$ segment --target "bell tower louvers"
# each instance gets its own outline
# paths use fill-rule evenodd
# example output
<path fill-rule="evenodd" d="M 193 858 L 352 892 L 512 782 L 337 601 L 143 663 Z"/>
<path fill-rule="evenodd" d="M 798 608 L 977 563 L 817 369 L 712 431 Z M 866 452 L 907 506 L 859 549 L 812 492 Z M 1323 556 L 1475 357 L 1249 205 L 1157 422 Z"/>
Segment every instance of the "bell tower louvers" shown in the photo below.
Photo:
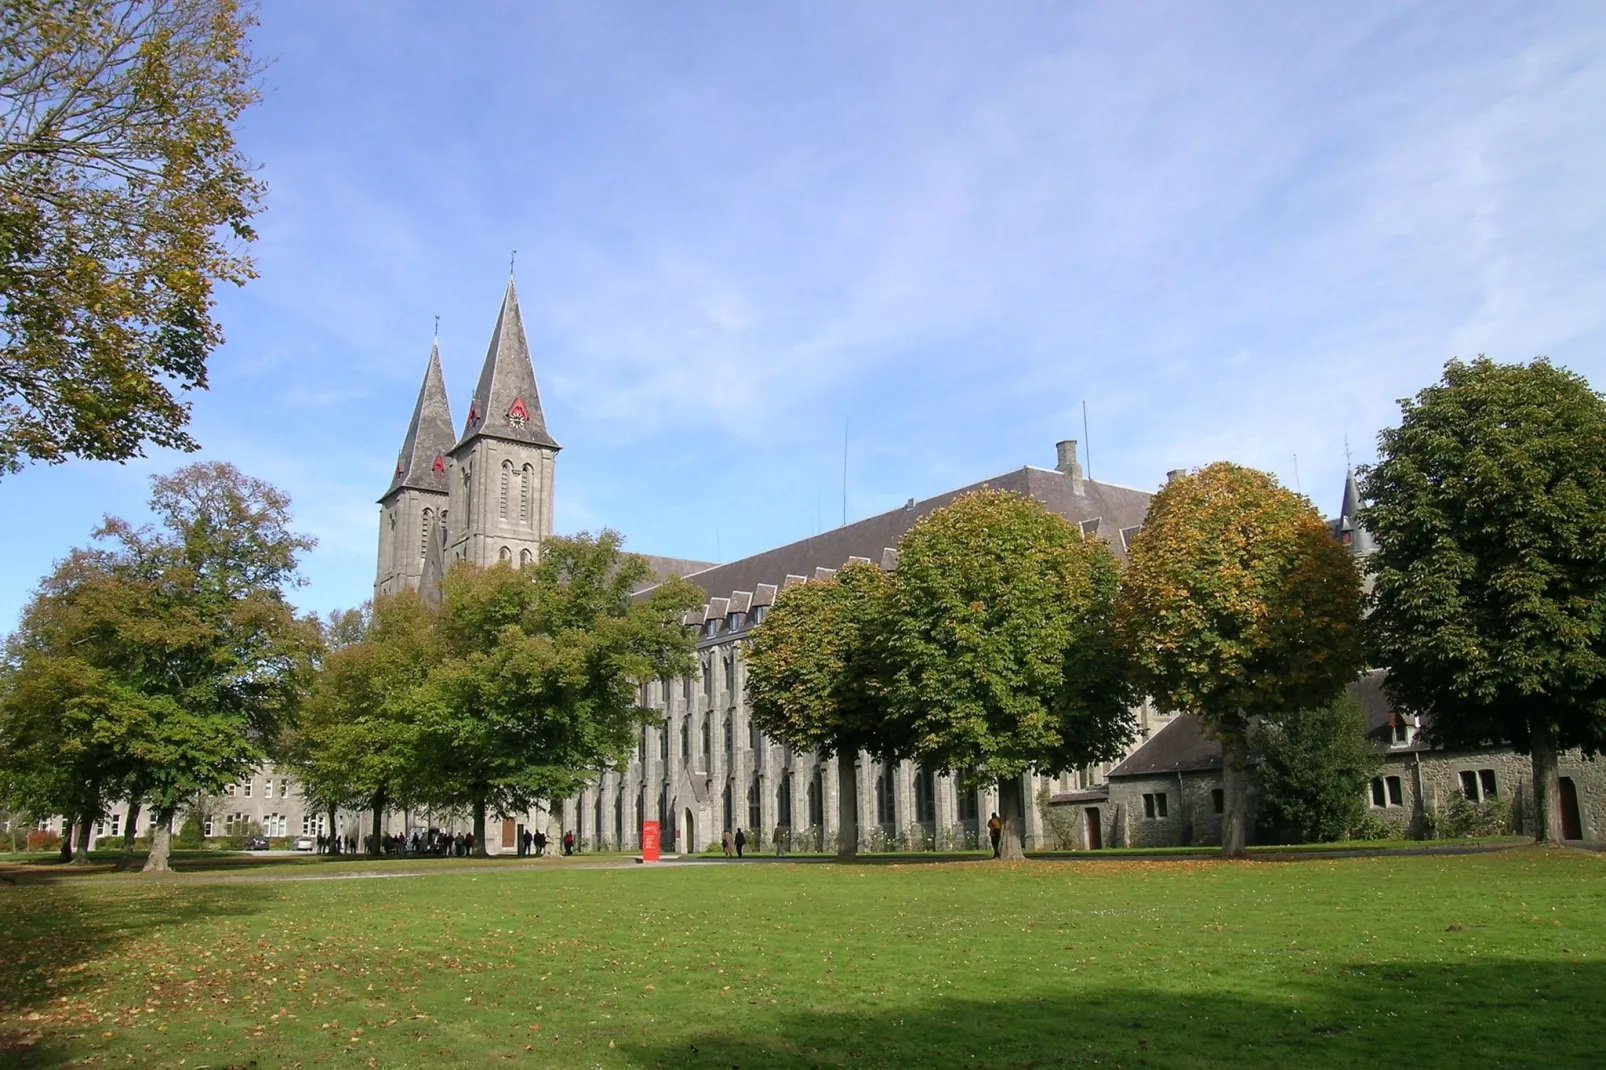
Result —
<path fill-rule="evenodd" d="M 453 425 L 437 344 L 432 347 L 423 383 L 400 451 L 390 487 L 380 501 L 381 511 L 375 595 L 388 594 L 419 587 L 429 540 L 445 514 L 448 500 L 450 454 L 454 443 Z"/>
<path fill-rule="evenodd" d="M 551 535 L 555 457 L 560 448 L 547 431 L 513 280 L 510 277 L 462 434 L 450 454 L 450 494 L 446 562 L 466 560 L 485 567 L 505 560 L 516 566 L 539 561 L 542 542 Z"/>

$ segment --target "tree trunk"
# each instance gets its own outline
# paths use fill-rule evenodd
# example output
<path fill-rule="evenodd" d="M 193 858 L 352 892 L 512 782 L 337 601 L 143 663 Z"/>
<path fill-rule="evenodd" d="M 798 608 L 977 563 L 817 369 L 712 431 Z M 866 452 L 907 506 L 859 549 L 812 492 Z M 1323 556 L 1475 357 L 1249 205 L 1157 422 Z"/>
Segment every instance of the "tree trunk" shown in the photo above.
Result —
<path fill-rule="evenodd" d="M 121 855 L 115 867 L 117 871 L 125 871 L 131 867 L 133 851 L 136 837 L 137 821 L 141 811 L 141 804 L 137 801 L 133 801 L 130 805 L 126 820 Z"/>
<path fill-rule="evenodd" d="M 326 841 L 328 845 L 328 854 L 337 855 L 341 853 L 339 848 L 337 836 L 337 808 L 332 807 L 328 812 L 329 833 Z"/>
<path fill-rule="evenodd" d="M 837 754 L 839 803 L 838 812 L 838 848 L 837 857 L 839 862 L 851 862 L 856 861 L 859 835 L 858 820 L 858 797 L 856 773 L 856 753 L 843 750 Z"/>
<path fill-rule="evenodd" d="M 73 815 L 63 815 L 63 823 L 59 853 L 59 860 L 64 863 L 72 862 L 72 841 L 77 825 Z"/>
<path fill-rule="evenodd" d="M 1247 741 L 1243 732 L 1221 732 L 1220 737 L 1223 753 L 1223 781 L 1222 856 L 1230 858 L 1240 858 L 1245 856 L 1246 789 Z"/>
<path fill-rule="evenodd" d="M 1558 756 L 1554 731 L 1548 726 L 1535 726 L 1531 734 L 1530 743 L 1536 817 L 1536 841 L 1559 846 L 1562 842 L 1563 830 L 1561 820 Z"/>
<path fill-rule="evenodd" d="M 372 800 L 373 815 L 369 854 L 374 855 L 381 853 L 382 824 L 385 805 L 385 792 L 379 791 Z"/>
<path fill-rule="evenodd" d="M 88 865 L 90 861 L 90 848 L 92 829 L 90 822 L 87 818 L 80 821 L 77 837 L 77 847 L 72 862 L 77 865 Z"/>
<path fill-rule="evenodd" d="M 474 847 L 472 852 L 474 857 L 487 857 L 485 838 L 486 816 L 486 801 L 482 798 L 476 798 L 474 802 Z"/>
<path fill-rule="evenodd" d="M 1024 794 L 1021 776 L 999 778 L 998 793 L 1002 831 L 999 855 L 999 861 L 1021 861 L 1025 859 L 1023 846 L 1024 824 Z"/>
<path fill-rule="evenodd" d="M 169 857 L 172 830 L 171 826 L 175 811 L 171 809 L 163 809 L 156 812 L 156 820 L 152 830 L 152 846 L 142 872 L 170 872 Z"/>

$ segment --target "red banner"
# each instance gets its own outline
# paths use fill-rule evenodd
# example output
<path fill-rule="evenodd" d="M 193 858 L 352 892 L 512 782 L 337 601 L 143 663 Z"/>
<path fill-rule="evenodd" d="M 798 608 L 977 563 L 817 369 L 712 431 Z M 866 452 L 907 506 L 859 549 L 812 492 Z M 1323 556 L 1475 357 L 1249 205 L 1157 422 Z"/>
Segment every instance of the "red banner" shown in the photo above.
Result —
<path fill-rule="evenodd" d="M 643 821 L 641 835 L 643 862 L 657 862 L 660 858 L 660 824 L 656 821 Z"/>

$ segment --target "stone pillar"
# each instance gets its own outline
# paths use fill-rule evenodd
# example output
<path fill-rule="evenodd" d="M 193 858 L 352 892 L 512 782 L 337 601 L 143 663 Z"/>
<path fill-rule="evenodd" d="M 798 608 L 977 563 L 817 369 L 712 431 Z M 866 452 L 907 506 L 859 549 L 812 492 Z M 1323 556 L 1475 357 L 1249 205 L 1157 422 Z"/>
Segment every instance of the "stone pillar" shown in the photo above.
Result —
<path fill-rule="evenodd" d="M 1029 849 L 1049 847 L 1041 813 L 1037 803 L 1037 793 L 1045 786 L 1051 786 L 1047 780 L 1038 776 L 1034 773 L 1028 772 L 1024 777 L 1024 846 Z"/>
<path fill-rule="evenodd" d="M 834 756 L 822 763 L 822 819 L 824 850 L 828 853 L 834 853 L 836 838 L 839 831 L 838 812 L 839 792 L 837 762 Z"/>
<path fill-rule="evenodd" d="M 933 776 L 936 841 L 937 850 L 943 850 L 950 835 L 949 831 L 957 822 L 957 795 L 952 777 L 940 774 Z"/>

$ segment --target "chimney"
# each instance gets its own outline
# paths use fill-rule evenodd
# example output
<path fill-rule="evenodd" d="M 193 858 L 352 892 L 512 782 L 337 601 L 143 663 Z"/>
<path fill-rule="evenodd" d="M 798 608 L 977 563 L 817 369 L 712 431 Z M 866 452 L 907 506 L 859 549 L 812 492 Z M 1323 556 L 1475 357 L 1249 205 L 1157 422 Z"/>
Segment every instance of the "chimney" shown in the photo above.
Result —
<path fill-rule="evenodd" d="M 1171 482 L 1182 476 L 1186 475 L 1186 469 L 1173 469 L 1166 472 L 1166 483 Z"/>
<path fill-rule="evenodd" d="M 1083 469 L 1077 459 L 1077 440 L 1065 440 L 1057 443 L 1057 462 L 1056 469 L 1070 477 L 1073 494 L 1084 495 Z"/>

